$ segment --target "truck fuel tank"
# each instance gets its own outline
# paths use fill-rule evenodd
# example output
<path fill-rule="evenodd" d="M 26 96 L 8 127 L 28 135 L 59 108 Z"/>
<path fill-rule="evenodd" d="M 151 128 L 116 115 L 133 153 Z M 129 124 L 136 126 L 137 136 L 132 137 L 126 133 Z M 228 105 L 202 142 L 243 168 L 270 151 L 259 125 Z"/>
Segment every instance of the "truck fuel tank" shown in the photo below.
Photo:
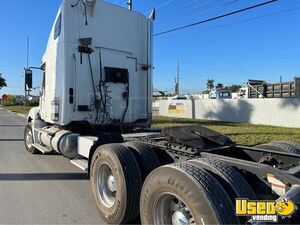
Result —
<path fill-rule="evenodd" d="M 48 128 L 44 129 L 43 130 L 40 135 L 40 139 L 41 143 L 49 148 L 54 150 L 60 153 L 64 156 L 68 158 L 72 159 L 76 157 L 78 153 L 78 140 L 79 134 L 53 127 Z"/>

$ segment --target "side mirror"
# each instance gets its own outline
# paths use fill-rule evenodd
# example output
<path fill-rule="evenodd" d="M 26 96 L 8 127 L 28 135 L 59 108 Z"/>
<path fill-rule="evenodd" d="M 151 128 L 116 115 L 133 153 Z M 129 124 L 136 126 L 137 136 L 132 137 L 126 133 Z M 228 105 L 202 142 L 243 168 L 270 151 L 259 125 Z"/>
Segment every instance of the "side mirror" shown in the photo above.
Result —
<path fill-rule="evenodd" d="M 25 86 L 26 90 L 28 90 L 32 89 L 32 70 L 28 69 L 25 69 Z"/>

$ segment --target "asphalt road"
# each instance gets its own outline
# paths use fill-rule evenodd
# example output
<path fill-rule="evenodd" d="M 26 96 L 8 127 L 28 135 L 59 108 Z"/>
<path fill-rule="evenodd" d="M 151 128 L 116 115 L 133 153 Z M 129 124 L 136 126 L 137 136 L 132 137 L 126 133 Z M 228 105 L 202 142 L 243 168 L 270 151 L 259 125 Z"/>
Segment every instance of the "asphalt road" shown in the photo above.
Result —
<path fill-rule="evenodd" d="M 90 187 L 90 182 L 85 174 L 79 169 L 71 164 L 68 159 L 58 155 L 31 155 L 25 149 L 23 142 L 23 132 L 25 123 L 25 119 L 6 111 L 0 109 L 0 224 L 104 224 L 100 217 L 94 204 Z"/>

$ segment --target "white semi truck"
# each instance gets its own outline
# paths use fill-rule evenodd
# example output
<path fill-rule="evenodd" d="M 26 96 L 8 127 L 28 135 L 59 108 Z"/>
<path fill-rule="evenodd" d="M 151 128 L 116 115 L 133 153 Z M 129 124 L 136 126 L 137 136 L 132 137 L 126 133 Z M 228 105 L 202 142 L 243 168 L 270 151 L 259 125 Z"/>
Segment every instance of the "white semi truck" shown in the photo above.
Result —
<path fill-rule="evenodd" d="M 144 15 L 98 0 L 64 0 L 58 12 L 41 65 L 38 69 L 42 70 L 42 80 L 39 107 L 30 109 L 24 134 L 25 146 L 28 152 L 34 154 L 38 152 L 46 153 L 55 151 L 70 159 L 71 163 L 86 171 L 89 175 L 95 202 L 102 218 L 109 224 L 120 224 L 129 223 L 140 217 L 142 224 L 172 224 L 176 225 L 199 224 L 239 224 L 244 223 L 257 224 L 250 215 L 238 217 L 235 213 L 235 199 L 263 200 L 299 204 L 300 174 L 300 146 L 293 142 L 273 142 L 251 148 L 237 145 L 227 137 L 198 125 L 163 129 L 162 131 L 151 129 L 152 109 L 152 49 L 153 17 L 147 19 Z M 29 95 L 32 87 L 32 67 L 25 70 L 25 85 Z M 298 210 L 288 217 L 279 219 L 277 223 L 299 223 Z"/>

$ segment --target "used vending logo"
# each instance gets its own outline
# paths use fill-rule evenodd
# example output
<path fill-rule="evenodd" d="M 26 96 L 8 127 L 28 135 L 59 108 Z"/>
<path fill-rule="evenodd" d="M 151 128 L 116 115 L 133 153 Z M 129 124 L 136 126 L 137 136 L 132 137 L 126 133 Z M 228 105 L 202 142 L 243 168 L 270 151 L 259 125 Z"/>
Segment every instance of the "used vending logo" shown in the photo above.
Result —
<path fill-rule="evenodd" d="M 236 215 L 239 216 L 250 216 L 253 222 L 278 222 L 278 216 L 281 216 L 282 218 L 289 217 L 295 212 L 296 207 L 294 203 L 295 202 L 293 202 L 289 200 L 283 200 L 278 202 L 272 201 L 254 201 L 246 199 L 236 199 Z"/>

